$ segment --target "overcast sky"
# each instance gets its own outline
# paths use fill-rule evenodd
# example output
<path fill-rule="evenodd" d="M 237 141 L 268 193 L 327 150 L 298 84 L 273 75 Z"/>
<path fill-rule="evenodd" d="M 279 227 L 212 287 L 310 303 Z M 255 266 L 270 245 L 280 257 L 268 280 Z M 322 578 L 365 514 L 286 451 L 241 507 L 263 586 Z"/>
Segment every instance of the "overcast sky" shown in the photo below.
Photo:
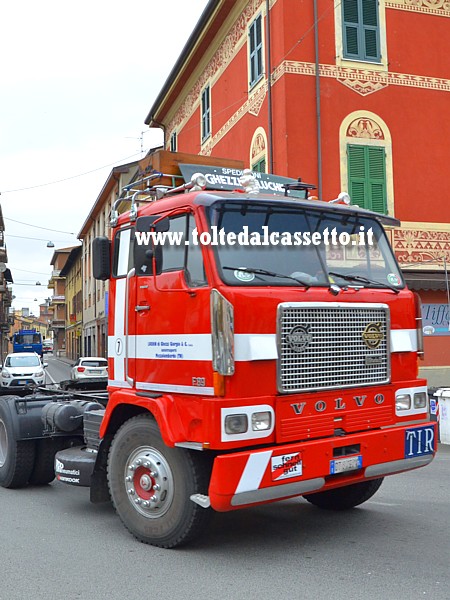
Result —
<path fill-rule="evenodd" d="M 162 143 L 162 134 L 146 127 L 144 120 L 206 5 L 208 0 L 129 0 L 125 3 L 114 0 L 81 0 L 71 5 L 54 0 L 26 0 L 21 2 L 1 2 L 0 14 L 2 29 L 0 40 L 1 71 L 0 122 L 0 198 L 5 224 L 8 264 L 14 279 L 14 308 L 28 307 L 38 315 L 38 305 L 53 293 L 46 288 L 50 275 L 53 250 L 46 247 L 51 239 L 56 248 L 76 245 L 77 235 L 113 166 L 140 158 L 142 133 L 144 152 Z M 61 183 L 43 185 L 64 179 Z M 64 233 L 37 228 L 55 229 Z M 92 171 L 89 175 L 77 176 Z"/>

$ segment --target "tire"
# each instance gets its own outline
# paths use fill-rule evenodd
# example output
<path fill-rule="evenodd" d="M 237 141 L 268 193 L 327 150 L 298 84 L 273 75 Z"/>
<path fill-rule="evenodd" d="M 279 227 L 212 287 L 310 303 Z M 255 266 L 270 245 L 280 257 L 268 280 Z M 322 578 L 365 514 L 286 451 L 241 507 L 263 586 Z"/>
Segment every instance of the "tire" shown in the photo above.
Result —
<path fill-rule="evenodd" d="M 339 488 L 326 491 L 309 494 L 303 496 L 307 501 L 316 506 L 323 509 L 334 510 L 345 510 L 350 509 L 363 503 L 370 499 L 377 491 L 381 485 L 384 478 L 380 478 L 372 480 L 354 484 Z"/>
<path fill-rule="evenodd" d="M 64 448 L 66 444 L 66 440 L 62 438 L 39 439 L 36 444 L 36 454 L 33 469 L 28 482 L 33 485 L 45 485 L 53 481 L 55 477 L 54 462 L 56 452 Z"/>
<path fill-rule="evenodd" d="M 191 495 L 197 493 L 207 494 L 210 468 L 204 455 L 179 448 L 170 448 L 164 444 L 156 422 L 148 415 L 141 414 L 125 422 L 115 435 L 109 452 L 107 469 L 110 494 L 116 511 L 127 529 L 140 541 L 164 548 L 173 548 L 190 542 L 202 532 L 209 520 L 211 509 L 202 508 L 190 499 Z"/>
<path fill-rule="evenodd" d="M 33 469 L 35 458 L 35 442 L 32 440 L 20 441 L 16 440 L 14 430 L 12 426 L 10 413 L 5 403 L 0 402 L 0 486 L 7 488 L 16 488 L 26 486 Z"/>

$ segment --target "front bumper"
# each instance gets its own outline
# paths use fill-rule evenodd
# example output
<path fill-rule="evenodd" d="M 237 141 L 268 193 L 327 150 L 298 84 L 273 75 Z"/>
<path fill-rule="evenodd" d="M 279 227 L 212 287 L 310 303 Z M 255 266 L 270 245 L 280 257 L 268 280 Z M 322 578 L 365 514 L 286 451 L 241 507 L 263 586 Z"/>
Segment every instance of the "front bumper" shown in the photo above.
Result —
<path fill-rule="evenodd" d="M 227 511 L 257 504 L 270 502 L 313 492 L 322 491 L 410 470 L 429 464 L 434 457 L 437 445 L 436 422 L 425 422 L 415 425 L 394 427 L 344 436 L 220 455 L 215 458 L 209 488 L 209 506 L 218 511 Z M 356 456 L 360 456 L 360 467 L 338 474 L 333 474 L 336 460 Z"/>
<path fill-rule="evenodd" d="M 35 386 L 39 386 L 44 384 L 45 379 L 43 378 L 35 379 L 28 377 L 19 378 L 15 377 L 15 378 L 1 381 L 2 387 L 18 387 Z"/>

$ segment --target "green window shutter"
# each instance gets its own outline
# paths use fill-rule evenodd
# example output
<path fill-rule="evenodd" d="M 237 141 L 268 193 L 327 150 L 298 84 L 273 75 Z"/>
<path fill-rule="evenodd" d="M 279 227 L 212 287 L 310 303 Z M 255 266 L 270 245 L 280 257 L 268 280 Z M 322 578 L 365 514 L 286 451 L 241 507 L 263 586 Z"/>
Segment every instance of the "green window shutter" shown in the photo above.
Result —
<path fill-rule="evenodd" d="M 367 147 L 368 163 L 368 181 L 369 189 L 368 189 L 370 200 L 371 210 L 384 214 L 387 212 L 386 189 L 386 164 L 385 149 L 382 147 Z"/>
<path fill-rule="evenodd" d="M 347 147 L 348 169 L 348 185 L 349 193 L 352 203 L 363 208 L 368 208 L 366 201 L 365 187 L 366 175 L 366 166 L 365 147 L 358 145 L 350 145 Z"/>
<path fill-rule="evenodd" d="M 348 188 L 352 204 L 384 214 L 387 212 L 386 177 L 386 165 L 385 149 L 382 147 L 378 147 L 358 145 L 348 145 L 347 149 L 348 171 Z"/>

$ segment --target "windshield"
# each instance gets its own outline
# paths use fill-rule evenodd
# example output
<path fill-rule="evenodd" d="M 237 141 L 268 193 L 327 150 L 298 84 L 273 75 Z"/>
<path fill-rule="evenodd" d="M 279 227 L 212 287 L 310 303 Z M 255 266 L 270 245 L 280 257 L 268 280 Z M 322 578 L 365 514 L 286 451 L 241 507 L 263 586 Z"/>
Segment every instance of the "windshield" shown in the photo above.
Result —
<path fill-rule="evenodd" d="M 37 333 L 33 334 L 29 333 L 25 334 L 15 334 L 15 340 L 14 340 L 16 344 L 39 344 L 41 340 L 41 335 Z"/>
<path fill-rule="evenodd" d="M 222 279 L 228 285 L 315 286 L 328 286 L 334 283 L 342 287 L 390 287 L 396 289 L 404 286 L 402 277 L 382 227 L 376 220 L 369 217 L 321 210 L 306 210 L 302 208 L 261 204 L 245 201 L 237 203 L 224 201 L 213 205 L 208 212 L 212 238 L 216 231 L 218 243 L 215 247 Z"/>
<path fill-rule="evenodd" d="M 41 362 L 38 356 L 11 356 L 6 358 L 5 365 L 7 367 L 29 367 L 40 366 Z"/>
<path fill-rule="evenodd" d="M 107 360 L 95 360 L 91 359 L 89 360 L 85 360 L 81 361 L 80 365 L 87 367 L 106 367 L 107 365 Z"/>

